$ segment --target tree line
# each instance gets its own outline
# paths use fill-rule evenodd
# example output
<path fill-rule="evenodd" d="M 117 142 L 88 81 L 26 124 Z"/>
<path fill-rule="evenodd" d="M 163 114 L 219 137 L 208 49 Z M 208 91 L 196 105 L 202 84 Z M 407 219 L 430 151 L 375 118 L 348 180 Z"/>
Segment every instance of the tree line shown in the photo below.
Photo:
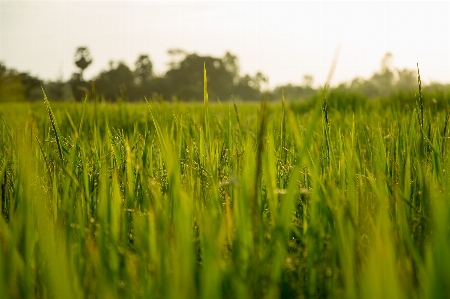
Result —
<path fill-rule="evenodd" d="M 161 99 L 168 101 L 203 101 L 203 67 L 206 66 L 207 71 L 209 99 L 214 100 L 226 101 L 232 98 L 243 101 L 260 101 L 264 95 L 273 100 L 279 99 L 283 89 L 286 100 L 304 100 L 318 95 L 318 90 L 313 88 L 314 78 L 306 74 L 299 85 L 291 84 L 279 86 L 271 90 L 267 90 L 267 77 L 260 72 L 252 76 L 248 74 L 240 75 L 239 62 L 237 56 L 227 51 L 223 57 L 203 56 L 178 49 L 172 49 L 167 52 L 171 58 L 168 71 L 164 74 L 159 76 L 155 75 L 150 57 L 146 54 L 139 55 L 136 60 L 132 69 L 122 61 L 110 62 L 108 68 L 89 80 L 84 79 L 84 72 L 91 64 L 93 60 L 87 47 L 80 47 L 75 50 L 74 63 L 78 69 L 69 80 L 44 81 L 27 73 L 8 68 L 0 62 L 0 102 L 12 102 L 42 100 L 41 85 L 51 100 L 71 100 L 80 101 L 86 96 L 97 99 L 113 102 L 118 100 L 131 102 L 142 101 L 144 97 Z M 349 82 L 342 83 L 333 89 L 344 92 L 355 93 L 368 99 L 385 98 L 396 92 L 412 92 L 417 86 L 417 74 L 415 70 L 407 69 L 394 69 L 391 62 L 393 56 L 387 52 L 380 64 L 380 68 L 368 79 L 356 78 Z M 449 86 L 436 83 L 431 87 L 435 89 L 447 90 Z"/>

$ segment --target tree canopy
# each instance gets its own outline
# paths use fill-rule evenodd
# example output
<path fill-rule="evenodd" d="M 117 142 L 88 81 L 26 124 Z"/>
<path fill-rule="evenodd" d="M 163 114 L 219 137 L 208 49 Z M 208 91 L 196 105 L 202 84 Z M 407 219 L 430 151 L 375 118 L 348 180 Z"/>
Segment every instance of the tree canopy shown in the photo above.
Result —
<path fill-rule="evenodd" d="M 257 101 L 263 98 L 263 91 L 273 100 L 278 100 L 281 96 L 283 89 L 286 100 L 302 100 L 314 98 L 319 90 L 313 87 L 314 78 L 310 75 L 304 75 L 298 84 L 287 84 L 268 90 L 267 85 L 268 79 L 261 71 L 253 75 L 240 73 L 239 61 L 237 56 L 229 52 L 219 57 L 189 53 L 181 49 L 171 49 L 167 52 L 170 57 L 169 68 L 166 73 L 159 75 L 154 74 L 152 61 L 149 55 L 144 53 L 139 54 L 132 69 L 123 61 L 111 61 L 108 67 L 89 80 L 84 79 L 83 73 L 93 61 L 88 48 L 83 46 L 76 49 L 74 57 L 74 63 L 80 71 L 74 73 L 70 79 L 65 82 L 61 80 L 45 82 L 25 72 L 21 72 L 11 69 L 0 63 L 0 102 L 13 101 L 36 100 L 42 98 L 41 85 L 45 88 L 48 97 L 54 100 L 62 100 L 71 98 L 80 101 L 90 94 L 95 94 L 100 99 L 108 101 L 115 101 L 119 99 L 127 101 L 140 101 L 145 97 L 149 98 L 153 97 L 162 98 L 169 101 L 175 99 L 181 101 L 203 101 L 203 70 L 205 65 L 207 72 L 209 99 L 214 100 L 226 101 L 232 98 L 244 101 Z M 369 79 L 356 78 L 349 82 L 345 82 L 334 88 L 340 92 L 346 91 L 367 99 L 386 98 L 392 93 L 411 93 L 417 88 L 417 71 L 409 69 L 395 69 L 392 65 L 393 55 L 387 52 L 380 62 L 379 70 L 373 73 Z M 447 90 L 449 86 L 435 83 L 423 90 Z"/>
<path fill-rule="evenodd" d="M 92 58 L 91 58 L 89 49 L 86 47 L 78 47 L 76 51 L 74 58 L 75 65 L 80 69 L 80 71 L 79 75 L 81 80 L 83 80 L 83 73 L 86 68 L 92 63 Z"/>

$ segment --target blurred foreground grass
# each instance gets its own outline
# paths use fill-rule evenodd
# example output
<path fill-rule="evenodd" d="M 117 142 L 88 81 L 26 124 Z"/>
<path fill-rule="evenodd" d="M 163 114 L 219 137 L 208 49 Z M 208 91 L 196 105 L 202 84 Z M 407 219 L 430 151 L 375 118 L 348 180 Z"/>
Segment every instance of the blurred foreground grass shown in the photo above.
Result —
<path fill-rule="evenodd" d="M 0 106 L 0 176 L 1 198 L 0 234 L 0 292 L 2 298 L 367 298 L 446 298 L 450 292 L 450 195 L 448 135 L 448 113 L 426 98 L 422 118 L 415 98 L 408 96 L 375 102 L 361 102 L 349 95 L 352 104 L 346 105 L 346 95 L 331 95 L 325 110 L 321 100 L 305 104 L 216 104 L 212 105 L 155 103 L 131 105 L 41 103 Z"/>

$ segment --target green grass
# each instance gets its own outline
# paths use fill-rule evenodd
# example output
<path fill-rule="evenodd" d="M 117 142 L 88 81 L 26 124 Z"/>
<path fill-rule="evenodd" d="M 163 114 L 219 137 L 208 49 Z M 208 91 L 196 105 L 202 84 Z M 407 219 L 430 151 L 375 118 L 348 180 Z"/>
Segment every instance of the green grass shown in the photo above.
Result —
<path fill-rule="evenodd" d="M 401 104 L 397 100 L 359 103 L 354 96 L 352 106 L 345 108 L 345 94 L 330 93 L 326 109 L 321 100 L 303 105 L 284 103 L 240 104 L 209 104 L 206 92 L 204 104 L 174 104 L 150 102 L 136 105 L 95 103 L 65 104 L 51 102 L 0 106 L 0 177 L 2 213 L 0 217 L 0 293 L 4 298 L 314 298 L 445 298 L 450 292 L 450 189 L 447 132 L 448 114 L 429 103 L 425 94 L 420 114 L 414 109 L 416 99 L 403 96 Z"/>

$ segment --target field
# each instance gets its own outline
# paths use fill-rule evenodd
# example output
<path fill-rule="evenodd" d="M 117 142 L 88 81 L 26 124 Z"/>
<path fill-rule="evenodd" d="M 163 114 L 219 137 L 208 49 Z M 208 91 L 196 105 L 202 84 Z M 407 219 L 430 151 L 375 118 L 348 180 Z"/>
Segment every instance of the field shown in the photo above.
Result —
<path fill-rule="evenodd" d="M 446 298 L 450 292 L 450 211 L 449 113 L 437 105 L 445 100 L 420 94 L 348 106 L 344 95 L 337 99 L 323 94 L 317 101 L 304 104 L 286 103 L 282 100 L 268 103 L 212 103 L 190 104 L 149 101 L 141 104 L 70 103 L 42 102 L 1 106 L 0 153 L 1 214 L 0 219 L 0 292 L 2 298 L 371 298 Z"/>

